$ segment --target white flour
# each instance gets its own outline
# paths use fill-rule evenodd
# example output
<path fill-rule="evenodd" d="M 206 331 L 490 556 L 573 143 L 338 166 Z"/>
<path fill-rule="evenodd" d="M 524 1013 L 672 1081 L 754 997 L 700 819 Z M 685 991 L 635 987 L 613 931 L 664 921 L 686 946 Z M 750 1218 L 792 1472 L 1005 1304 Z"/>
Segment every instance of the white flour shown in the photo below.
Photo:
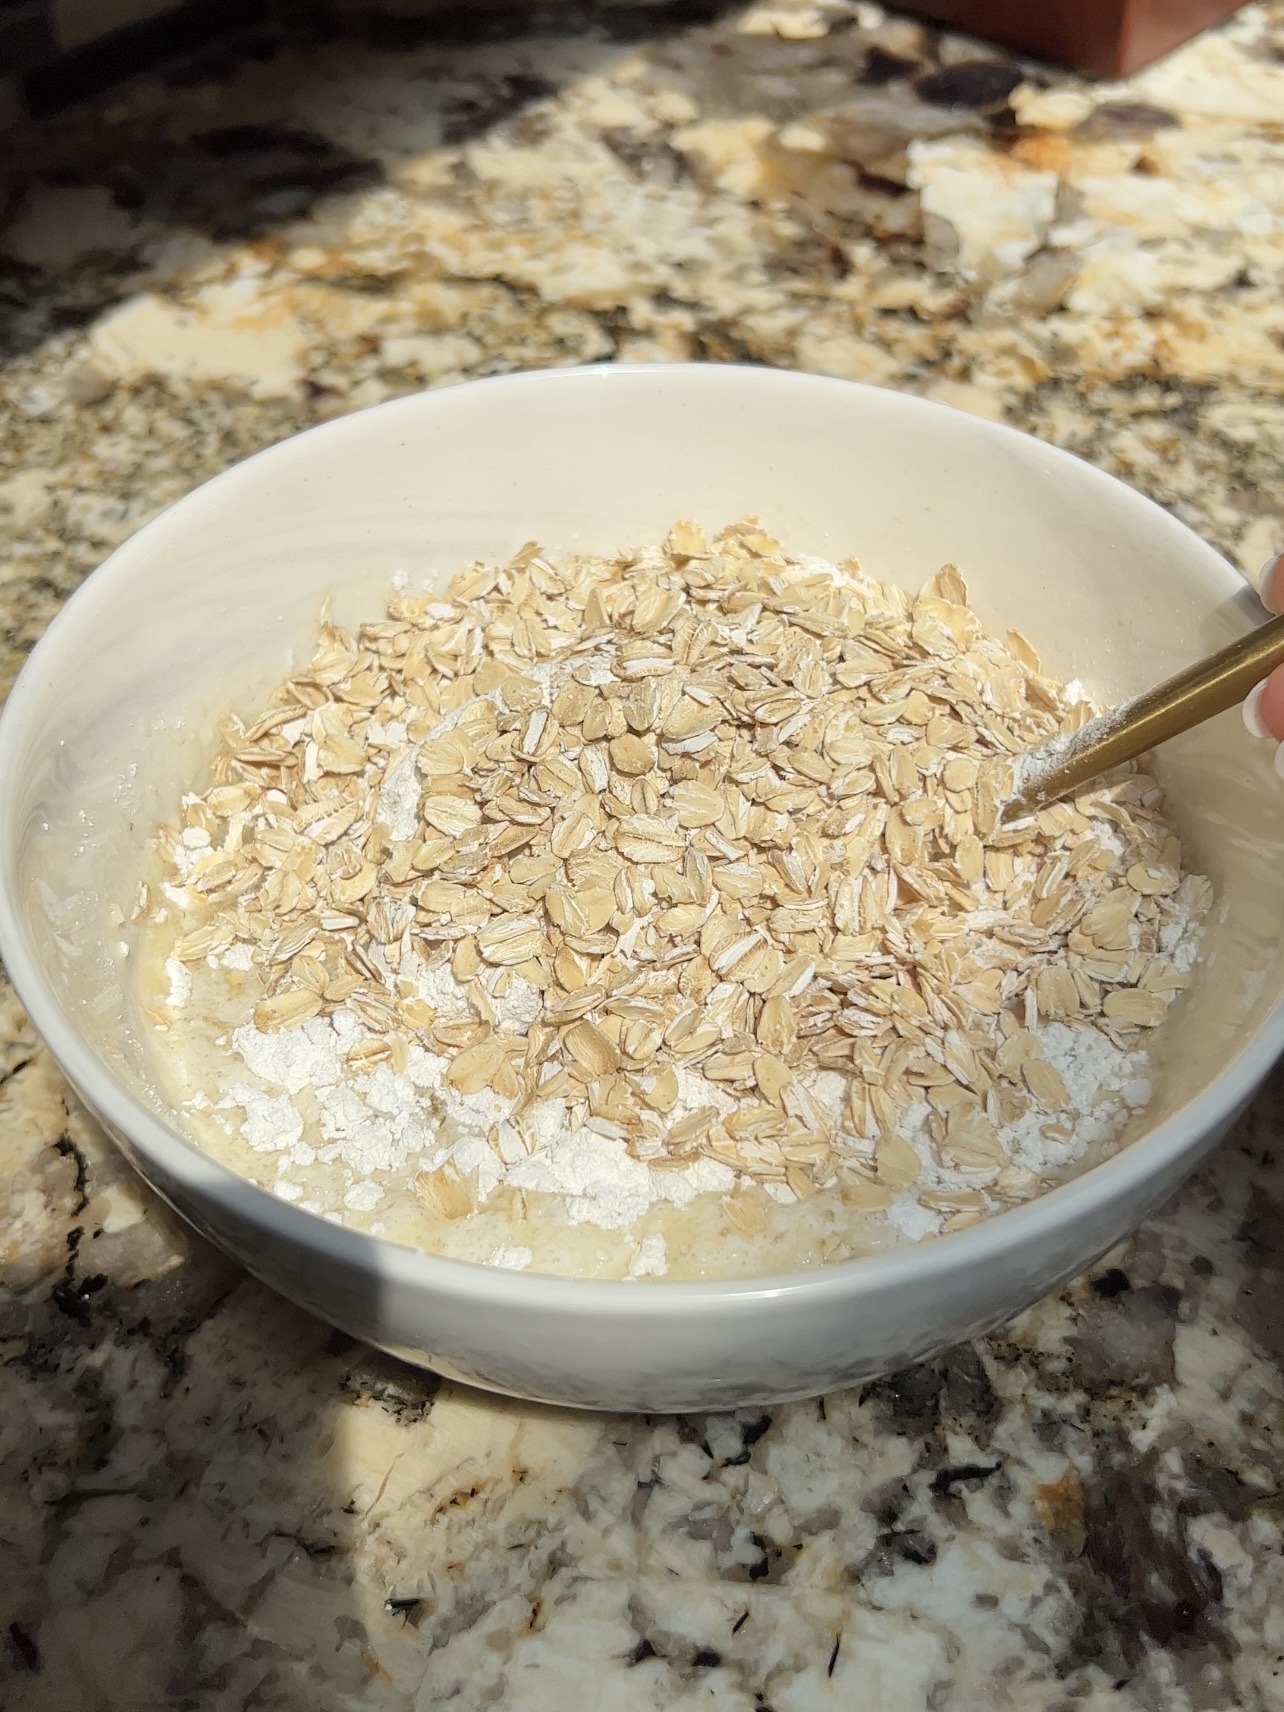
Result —
<path fill-rule="evenodd" d="M 512 1245 L 502 1245 L 494 1250 L 488 1257 L 487 1264 L 504 1269 L 519 1271 L 524 1270 L 529 1266 L 533 1258 L 532 1251 L 527 1247 Z"/>
<path fill-rule="evenodd" d="M 1202 948 L 1203 931 L 1195 912 L 1193 882 L 1188 878 L 1182 882 L 1176 895 L 1177 908 L 1171 920 L 1165 923 L 1160 931 L 1159 940 L 1160 948 L 1182 974 L 1189 974 L 1198 960 Z"/>
<path fill-rule="evenodd" d="M 185 1006 L 190 998 L 192 985 L 190 973 L 186 966 L 176 957 L 168 957 L 164 966 L 169 985 L 164 1001 L 167 1008 L 177 1010 Z"/>
<path fill-rule="evenodd" d="M 630 1268 L 629 1277 L 633 1279 L 663 1275 L 667 1268 L 666 1244 L 663 1237 L 657 1234 L 648 1234 L 640 1243 Z"/>
<path fill-rule="evenodd" d="M 688 1205 L 700 1192 L 724 1193 L 735 1185 L 735 1173 L 718 1162 L 701 1157 L 684 1170 L 655 1171 L 630 1154 L 623 1139 L 598 1135 L 587 1128 L 563 1136 L 557 1143 L 510 1168 L 507 1180 L 517 1187 L 564 1195 L 572 1222 L 590 1222 L 606 1229 L 628 1229 L 658 1200 L 668 1200 L 679 1206 Z"/>
<path fill-rule="evenodd" d="M 539 1102 L 515 1122 L 506 1101 L 489 1090 L 462 1095 L 444 1079 L 450 1060 L 413 1045 L 403 1072 L 384 1062 L 358 1073 L 345 1063 L 345 1053 L 369 1031 L 349 1010 L 268 1034 L 247 1023 L 233 1031 L 229 1045 L 249 1076 L 227 1080 L 217 1109 L 256 1153 L 277 1155 L 275 1192 L 284 1200 L 333 1216 L 337 1208 L 367 1215 L 417 1173 L 452 1162 L 482 1208 L 500 1186 L 561 1197 L 569 1222 L 628 1232 L 659 1202 L 686 1207 L 700 1194 L 721 1194 L 737 1186 L 734 1171 L 703 1156 L 682 1170 L 654 1170 L 593 1119 L 573 1132 L 558 1101 Z M 1152 1094 L 1147 1053 L 1122 1050 L 1095 1027 L 1036 1019 L 1035 1032 L 1046 1058 L 1065 1083 L 1069 1102 L 1059 1135 L 1037 1109 L 998 1129 L 1011 1163 L 1037 1176 L 1067 1166 L 1093 1146 L 1111 1140 Z M 990 1174 L 943 1168 L 930 1142 L 928 1105 L 922 1101 L 904 1114 L 902 1132 L 920 1158 L 922 1174 L 915 1190 L 975 1188 Z M 468 995 L 444 962 L 430 968 L 413 957 L 400 971 L 445 1022 L 471 1015 Z M 847 1078 L 824 1070 L 812 1076 L 808 1089 L 835 1130 L 839 1153 L 868 1158 L 872 1140 L 845 1133 Z M 497 1029 L 523 1035 L 538 1013 L 541 995 L 533 985 L 510 972 L 505 992 L 490 996 Z M 1192 897 L 1180 894 L 1162 948 L 1180 970 L 1192 968 L 1200 947 Z M 726 1114 L 736 1103 L 716 1085 L 691 1069 L 682 1069 L 670 1124 L 705 1106 Z M 885 1218 L 904 1240 L 918 1241 L 940 1230 L 944 1216 L 905 1192 L 896 1194 Z M 165 961 L 166 1007 L 177 1015 L 190 1004 L 193 983 L 186 967 L 173 957 Z M 635 1250 L 630 1277 L 661 1275 L 666 1267 L 663 1237 L 647 1235 Z M 519 1244 L 500 1244 L 488 1263 L 520 1271 L 530 1264 L 531 1251 Z M 317 1201 L 317 1166 L 337 1185 L 332 1195 Z M 783 1184 L 768 1184 L 772 1198 L 786 1204 L 794 1198 Z M 209 960 L 218 967 L 245 965 L 226 956 Z M 395 785 L 409 802 L 416 783 Z M 210 1103 L 198 1094 L 193 1108 Z"/>
<path fill-rule="evenodd" d="M 337 1168 L 344 1182 L 342 1204 L 351 1211 L 371 1211 L 386 1193 L 379 1176 L 437 1169 L 449 1159 L 462 1176 L 474 1178 L 477 1199 L 483 1204 L 501 1184 L 564 1197 L 570 1221 L 627 1230 L 660 1200 L 687 1206 L 699 1193 L 722 1193 L 735 1185 L 733 1171 L 702 1156 L 684 1170 L 654 1171 L 629 1153 L 623 1140 L 588 1127 L 569 1132 L 560 1106 L 551 1101 L 536 1105 L 520 1127 L 508 1116 L 508 1103 L 489 1091 L 463 1096 L 444 1080 L 449 1060 L 412 1046 L 405 1072 L 397 1073 L 385 1062 L 360 1075 L 345 1067 L 344 1054 L 367 1030 L 352 1014 L 340 1009 L 332 1018 L 313 1018 L 291 1031 L 266 1033 L 247 1023 L 233 1032 L 230 1046 L 254 1079 L 229 1083 L 220 1109 L 241 1108 L 240 1132 L 254 1151 L 278 1154 L 276 1193 L 289 1201 L 302 1201 L 309 1185 L 293 1173 L 310 1173 L 316 1163 Z M 419 972 L 417 992 L 446 1019 L 468 1015 L 468 998 L 446 965 Z M 539 1010 L 539 993 L 530 983 L 513 977 L 504 996 L 492 1000 L 498 1028 L 522 1034 Z M 684 1070 L 672 1122 L 706 1105 L 727 1112 L 735 1102 L 701 1076 Z M 301 1096 L 315 1104 L 319 1146 L 305 1141 Z M 171 986 L 172 1009 L 181 1010 L 191 991 Z"/>
<path fill-rule="evenodd" d="M 277 1154 L 276 1194 L 317 1211 L 324 1209 L 310 1199 L 318 1163 L 338 1173 L 344 1209 L 368 1213 L 411 1175 L 451 1162 L 472 1183 L 480 1206 L 501 1186 L 562 1197 L 569 1221 L 623 1232 L 637 1225 L 657 1201 L 685 1207 L 700 1193 L 722 1194 L 736 1186 L 735 1172 L 703 1156 L 685 1169 L 656 1171 L 630 1153 L 623 1139 L 586 1126 L 570 1132 L 557 1102 L 537 1104 L 520 1127 L 507 1116 L 507 1103 L 489 1091 L 462 1096 L 444 1081 L 448 1061 L 415 1046 L 403 1073 L 384 1063 L 362 1074 L 344 1068 L 343 1054 L 365 1031 L 357 1020 L 342 1011 L 282 1033 L 264 1033 L 247 1024 L 234 1032 L 231 1045 L 252 1079 L 229 1083 L 221 1109 L 240 1108 L 239 1132 L 254 1151 Z M 1053 1022 L 1036 1030 L 1047 1060 L 1063 1077 L 1069 1098 L 1064 1138 L 1048 1138 L 1046 1116 L 1035 1111 L 999 1130 L 1011 1162 L 1037 1175 L 1067 1165 L 1094 1144 L 1111 1139 L 1150 1097 L 1147 1054 L 1124 1052 L 1093 1028 Z M 922 1102 L 905 1113 L 903 1131 L 923 1164 L 919 1188 L 957 1189 L 986 1181 L 986 1175 L 942 1168 L 928 1137 L 929 1106 Z M 943 1215 L 921 1205 L 914 1193 L 895 1195 L 886 1219 L 905 1240 L 918 1241 L 940 1229 Z M 421 975 L 418 989 L 445 1016 L 466 1014 L 467 997 L 444 965 Z M 538 993 L 524 981 L 512 980 L 508 995 L 494 1001 L 499 1028 L 522 1031 L 538 1007 Z M 709 1104 L 724 1112 L 734 1103 L 713 1084 L 688 1069 L 670 1122 Z M 821 1108 L 841 1129 L 847 1085 L 839 1074 L 822 1071 L 810 1086 Z M 663 1239 L 647 1237 L 635 1255 L 630 1276 L 652 1276 L 664 1272 Z M 489 1263 L 519 1270 L 529 1264 L 530 1250 L 501 1244 Z M 839 1151 L 868 1155 L 869 1139 L 839 1135 Z M 783 1185 L 770 1185 L 774 1199 L 794 1199 Z M 311 1103 L 317 1115 L 308 1126 L 301 1109 Z"/>
<path fill-rule="evenodd" d="M 414 838 L 417 828 L 417 811 L 422 787 L 416 769 L 416 749 L 411 749 L 390 768 L 379 795 L 380 816 L 388 826 L 394 841 L 404 843 Z"/>

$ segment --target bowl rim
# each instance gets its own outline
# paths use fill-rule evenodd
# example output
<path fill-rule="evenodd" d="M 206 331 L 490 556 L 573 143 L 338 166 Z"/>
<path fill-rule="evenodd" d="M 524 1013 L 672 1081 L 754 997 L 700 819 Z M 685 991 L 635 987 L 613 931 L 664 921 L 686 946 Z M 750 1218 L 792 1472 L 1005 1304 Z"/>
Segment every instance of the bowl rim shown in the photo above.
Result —
<path fill-rule="evenodd" d="M 1072 466 L 1075 479 L 1141 511 L 1150 527 L 1190 551 L 1193 542 L 1211 583 L 1222 583 L 1228 597 L 1243 596 L 1248 585 L 1220 554 L 1156 503 L 1089 462 L 1022 431 L 912 394 L 826 376 L 749 364 L 621 363 L 520 371 L 413 393 L 300 431 L 228 467 L 163 509 L 113 551 L 73 592 L 35 644 L 0 711 L 0 958 L 35 1029 L 76 1091 L 143 1158 L 195 1199 L 208 1199 L 264 1236 L 372 1275 L 385 1286 L 536 1313 L 575 1312 L 655 1320 L 698 1308 L 728 1311 L 778 1298 L 814 1305 L 836 1298 L 854 1299 L 927 1283 L 1040 1243 L 1100 1207 L 1139 1188 L 1187 1154 L 1198 1153 L 1208 1134 L 1236 1115 L 1284 1049 L 1284 997 L 1276 1003 L 1244 1045 L 1195 1098 L 1115 1155 L 1052 1190 L 954 1233 L 849 1261 L 780 1273 L 693 1281 L 600 1279 L 513 1271 L 424 1251 L 305 1212 L 222 1165 L 136 1097 L 80 1032 L 52 989 L 4 876 L 17 858 L 14 756 L 29 712 L 46 693 L 46 671 L 97 604 L 105 602 L 158 535 L 232 498 L 245 473 L 307 457 L 319 438 L 340 441 L 376 414 L 415 417 L 451 409 L 461 396 L 559 384 L 618 385 L 668 379 L 730 387 L 840 391 L 865 409 L 956 420 L 967 432 L 1054 473 Z"/>

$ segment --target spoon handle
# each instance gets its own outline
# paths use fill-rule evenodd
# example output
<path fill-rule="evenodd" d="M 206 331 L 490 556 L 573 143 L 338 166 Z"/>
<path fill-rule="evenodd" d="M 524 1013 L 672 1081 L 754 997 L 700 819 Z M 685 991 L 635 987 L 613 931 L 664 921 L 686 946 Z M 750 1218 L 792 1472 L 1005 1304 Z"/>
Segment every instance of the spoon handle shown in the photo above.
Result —
<path fill-rule="evenodd" d="M 1284 618 L 1275 617 L 1217 653 L 1090 722 L 1071 735 L 1059 735 L 1015 760 L 1013 791 L 1003 814 L 1011 820 L 1063 797 L 1097 777 L 1240 703 L 1258 682 L 1284 662 Z"/>

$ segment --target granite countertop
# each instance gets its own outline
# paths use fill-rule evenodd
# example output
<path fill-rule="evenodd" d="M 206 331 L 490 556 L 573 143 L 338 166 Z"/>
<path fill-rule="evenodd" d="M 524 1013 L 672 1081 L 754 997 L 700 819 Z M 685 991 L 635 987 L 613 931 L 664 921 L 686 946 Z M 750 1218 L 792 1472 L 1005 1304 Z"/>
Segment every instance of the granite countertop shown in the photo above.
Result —
<path fill-rule="evenodd" d="M 373 1355 L 270 1295 L 170 1219 L 80 1114 L 6 987 L 0 1006 L 0 1590 L 0 1699 L 7 1711 L 391 1708 L 927 1712 L 1284 1709 L 1284 1177 L 1278 1080 L 1174 1205 L 1092 1273 L 985 1342 L 854 1392 L 762 1413 L 668 1419 L 593 1418 L 486 1399 Z M 164 505 L 233 460 L 310 423 L 417 387 L 525 366 L 628 358 L 758 360 L 896 385 L 1013 423 L 1086 455 L 1154 496 L 1249 568 L 1274 546 L 1284 481 L 1284 2 L 1258 6 L 1124 86 L 1087 85 L 850 0 L 772 0 L 735 12 L 708 0 L 537 5 L 415 13 L 314 8 L 7 142 L 0 178 L 0 689 L 65 596 L 112 547 Z"/>

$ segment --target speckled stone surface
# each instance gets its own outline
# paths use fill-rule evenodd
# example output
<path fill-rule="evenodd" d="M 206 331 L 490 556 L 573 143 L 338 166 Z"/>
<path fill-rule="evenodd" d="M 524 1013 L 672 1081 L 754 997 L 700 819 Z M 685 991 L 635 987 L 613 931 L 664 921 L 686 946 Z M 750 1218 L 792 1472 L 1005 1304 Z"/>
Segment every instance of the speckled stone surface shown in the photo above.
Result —
<path fill-rule="evenodd" d="M 169 1219 L 81 1116 L 6 989 L 0 1015 L 0 1703 L 10 1712 L 335 1708 L 766 1712 L 1218 1712 L 1284 1709 L 1284 1176 L 1278 1082 L 1173 1206 L 1099 1268 L 986 1343 L 855 1392 L 758 1415 L 633 1420 L 560 1414 L 478 1397 L 374 1357 L 263 1291 Z M 1273 549 L 1284 481 L 1284 3 L 1259 6 L 1123 87 L 1087 86 L 866 5 L 814 0 L 579 7 L 298 16 L 167 81 L 152 80 L 8 143 L 0 172 L 0 672 L 6 686 L 59 603 L 111 548 L 161 507 L 230 462 L 311 422 L 429 383 L 541 364 L 635 358 L 760 360 L 898 385 L 1009 421 L 1090 457 L 1168 505 L 1248 568 Z"/>

